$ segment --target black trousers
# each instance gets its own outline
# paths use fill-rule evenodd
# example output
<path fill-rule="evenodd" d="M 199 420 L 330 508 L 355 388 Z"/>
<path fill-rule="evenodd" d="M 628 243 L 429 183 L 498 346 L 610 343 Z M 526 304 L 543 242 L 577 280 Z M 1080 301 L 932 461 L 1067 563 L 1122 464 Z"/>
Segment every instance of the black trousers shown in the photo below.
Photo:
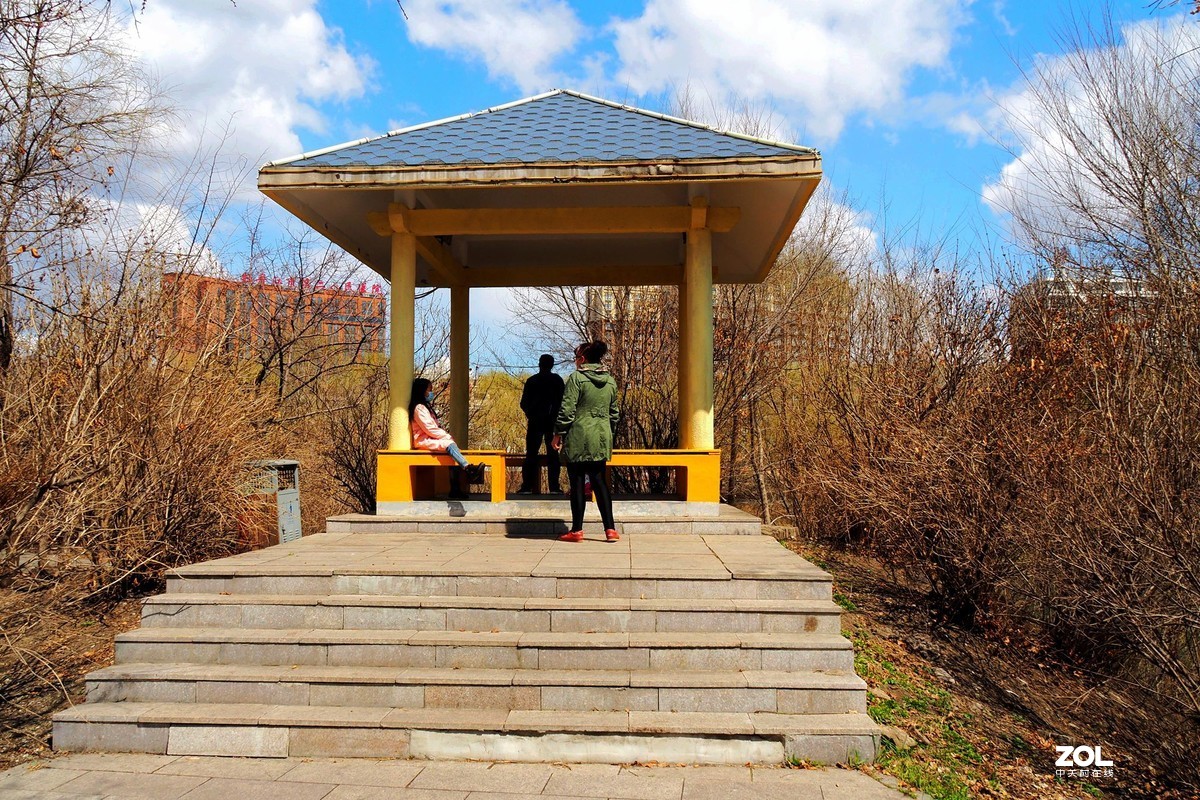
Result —
<path fill-rule="evenodd" d="M 544 445 L 548 458 L 548 485 L 551 492 L 558 490 L 560 479 L 560 463 L 557 452 L 552 448 L 553 426 L 545 427 L 531 423 L 527 426 L 525 460 L 522 467 L 522 488 L 537 492 L 540 488 L 538 457 L 540 449 Z"/>
<path fill-rule="evenodd" d="M 586 500 L 584 490 L 585 477 L 589 479 L 604 526 L 606 530 L 615 528 L 612 507 L 612 498 L 606 483 L 605 462 L 597 461 L 594 462 L 568 462 L 566 466 L 570 487 L 570 499 L 572 515 L 571 531 L 580 531 L 582 527 Z"/>

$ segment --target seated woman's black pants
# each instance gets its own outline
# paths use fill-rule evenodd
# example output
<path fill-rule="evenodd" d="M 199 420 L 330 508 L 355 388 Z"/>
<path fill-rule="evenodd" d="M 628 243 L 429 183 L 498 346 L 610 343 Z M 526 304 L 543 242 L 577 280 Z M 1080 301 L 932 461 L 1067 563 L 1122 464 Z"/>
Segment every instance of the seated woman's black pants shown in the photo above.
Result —
<path fill-rule="evenodd" d="M 605 479 L 605 462 L 601 461 L 568 463 L 566 465 L 569 482 L 572 517 L 571 531 L 578 531 L 582 529 L 586 498 L 584 490 L 585 477 L 589 479 L 605 529 L 612 529 L 616 526 L 613 517 L 611 495 Z"/>

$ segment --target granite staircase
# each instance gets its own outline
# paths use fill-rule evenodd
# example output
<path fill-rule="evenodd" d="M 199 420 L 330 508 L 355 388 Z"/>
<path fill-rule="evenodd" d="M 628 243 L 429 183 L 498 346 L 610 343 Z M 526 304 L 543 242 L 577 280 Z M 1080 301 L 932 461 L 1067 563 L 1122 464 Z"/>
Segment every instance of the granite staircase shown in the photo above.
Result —
<path fill-rule="evenodd" d="M 181 755 L 399 757 L 588 762 L 778 763 L 788 759 L 830 763 L 874 757 L 879 733 L 865 714 L 865 684 L 854 674 L 852 645 L 841 634 L 829 576 L 764 535 L 640 533 L 630 524 L 617 544 L 594 538 L 575 545 L 534 533 L 459 533 L 447 522 L 436 531 L 411 521 L 359 533 L 353 525 L 284 545 L 174 571 L 164 594 L 145 601 L 141 628 L 116 637 L 116 664 L 87 676 L 87 702 L 55 716 L 54 749 L 163 753 Z"/>

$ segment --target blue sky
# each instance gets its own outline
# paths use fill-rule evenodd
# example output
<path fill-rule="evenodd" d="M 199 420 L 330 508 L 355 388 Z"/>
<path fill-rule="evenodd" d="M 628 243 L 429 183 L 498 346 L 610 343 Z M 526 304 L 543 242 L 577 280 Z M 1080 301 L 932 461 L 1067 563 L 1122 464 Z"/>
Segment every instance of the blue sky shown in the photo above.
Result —
<path fill-rule="evenodd" d="M 214 129 L 229 125 L 224 151 L 253 164 L 409 125 L 482 109 L 554 88 L 571 88 L 655 110 L 670 110 L 672 91 L 686 84 L 708 112 L 719 116 L 738 100 L 772 111 L 776 137 L 820 148 L 830 191 L 856 208 L 859 225 L 875 234 L 919 223 L 924 231 L 974 243 L 979 231 L 1004 232 L 1000 206 L 1006 175 L 1019 170 L 1021 151 L 1009 152 L 999 143 L 1011 140 L 1002 106 L 1020 96 L 1021 70 L 1063 53 L 1058 35 L 1081 7 L 1064 0 L 622 0 L 402 0 L 376 0 L 251 0 L 152 0 L 130 33 L 131 46 L 143 55 L 184 110 L 178 145 L 184 151 L 204 143 Z M 1146 0 L 1120 0 L 1109 5 L 1117 24 L 1200 25 L 1181 11 L 1155 11 Z M 482 315 L 504 316 L 494 303 L 476 304 Z"/>

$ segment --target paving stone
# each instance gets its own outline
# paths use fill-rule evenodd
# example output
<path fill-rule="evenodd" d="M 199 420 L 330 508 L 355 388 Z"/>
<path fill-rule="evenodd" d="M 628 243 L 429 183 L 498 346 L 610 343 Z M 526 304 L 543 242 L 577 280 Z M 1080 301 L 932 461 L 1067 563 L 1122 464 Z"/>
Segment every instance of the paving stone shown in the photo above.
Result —
<path fill-rule="evenodd" d="M 309 727 L 290 728 L 288 751 L 290 757 L 400 758 L 408 757 L 409 752 L 409 732 L 405 730 L 390 729 L 330 727 Z"/>
<path fill-rule="evenodd" d="M 397 728 L 439 730 L 469 730 L 502 731 L 510 712 L 500 709 L 393 709 L 381 721 L 382 728 Z"/>
<path fill-rule="evenodd" d="M 170 762 L 156 770 L 157 774 L 171 774 L 210 777 L 274 780 L 294 768 L 294 764 L 284 759 L 200 756 L 171 757 Z"/>
<path fill-rule="evenodd" d="M 424 688 L 424 707 L 429 708 L 480 708 L 509 710 L 518 709 L 535 709 L 542 708 L 542 697 L 543 689 L 533 686 L 432 686 Z"/>
<path fill-rule="evenodd" d="M 695 713 L 689 714 L 670 712 L 630 712 L 630 729 L 635 732 L 677 734 L 693 734 L 697 733 L 732 736 L 752 734 L 756 731 L 748 713 Z"/>
<path fill-rule="evenodd" d="M 222 645 L 215 643 L 187 643 L 179 642 L 166 644 L 155 642 L 117 641 L 115 645 L 115 659 L 117 663 L 208 663 L 215 664 L 219 662 Z"/>
<path fill-rule="evenodd" d="M 72 794 L 114 795 L 123 798 L 154 800 L 172 800 L 180 797 L 210 779 L 203 777 L 120 772 L 110 771 L 90 771 L 57 787 L 56 791 Z"/>
<path fill-rule="evenodd" d="M 587 711 L 620 711 L 641 710 L 650 711 L 659 709 L 659 693 L 657 689 L 642 688 L 580 686 L 546 686 L 541 689 L 541 710 Z"/>
<path fill-rule="evenodd" d="M 238 606 L 226 606 L 154 603 L 143 606 L 141 624 L 145 627 L 165 626 L 184 627 L 238 627 L 242 622 L 242 609 Z"/>
<path fill-rule="evenodd" d="M 342 626 L 346 629 L 419 630 L 437 630 L 446 628 L 446 611 L 430 608 L 384 607 L 345 607 Z"/>
<path fill-rule="evenodd" d="M 397 761 L 365 762 L 360 759 L 339 760 L 335 759 L 322 760 L 296 764 L 290 761 L 294 766 L 280 779 L 284 782 L 293 782 L 341 785 L 347 784 L 386 787 L 405 787 L 427 766 L 420 762 Z"/>
<path fill-rule="evenodd" d="M 536 710 L 532 711 L 514 710 L 508 714 L 505 729 L 512 731 L 539 732 L 550 731 L 558 732 L 575 731 L 587 733 L 624 732 L 629 731 L 629 712 L 621 711 L 604 711 L 582 712 Z"/>
<path fill-rule="evenodd" d="M 98 794 L 87 793 L 81 794 L 60 792 L 56 790 L 33 790 L 15 789 L 6 791 L 3 796 L 4 800 L 113 800 L 113 798 Z"/>
<path fill-rule="evenodd" d="M 342 607 L 281 605 L 246 605 L 241 610 L 241 626 L 251 628 L 284 629 L 312 628 L 327 629 L 341 629 L 343 625 L 343 611 Z"/>
<path fill-rule="evenodd" d="M 436 650 L 434 663 L 429 665 L 441 668 L 468 668 L 529 669 L 538 667 L 538 650 L 531 648 L 501 647 L 438 646 L 429 650 Z"/>
<path fill-rule="evenodd" d="M 652 580 L 640 580 L 609 578 L 559 578 L 558 583 L 558 594 L 564 597 L 599 598 L 637 598 L 641 597 L 652 598 L 657 596 L 657 582 Z"/>
<path fill-rule="evenodd" d="M 526 796 L 536 796 L 545 788 L 551 777 L 552 769 L 549 765 L 535 764 L 488 764 L 464 762 L 444 762 L 427 765 L 408 785 L 412 788 L 502 793 Z"/>
<path fill-rule="evenodd" d="M 545 788 L 548 793 L 572 796 L 599 798 L 628 798 L 632 800 L 678 800 L 682 794 L 684 779 L 676 776 L 662 777 L 637 776 L 622 772 L 609 776 L 584 775 L 572 773 L 556 772 L 551 777 Z"/>
<path fill-rule="evenodd" d="M 88 682 L 87 698 L 90 703 L 131 701 L 138 702 L 196 702 L 196 683 L 187 681 L 149 680 L 106 680 L 104 681 Z"/>
<path fill-rule="evenodd" d="M 421 707 L 425 702 L 425 690 L 419 685 L 376 685 L 332 684 L 312 684 L 309 693 L 308 705 L 317 706 L 370 706 L 393 707 Z"/>
<path fill-rule="evenodd" d="M 495 629 L 524 632 L 529 631 L 551 631 L 551 616 L 548 611 L 524 610 L 464 609 L 447 609 L 444 616 L 444 626 L 446 630 L 461 631 L 489 631 Z"/>
<path fill-rule="evenodd" d="M 664 688 L 659 691 L 659 710 L 679 712 L 773 712 L 777 710 L 776 689 L 726 688 Z"/>
<path fill-rule="evenodd" d="M 219 647 L 219 663 L 226 664 L 270 665 L 323 665 L 327 663 L 327 649 L 324 645 L 303 644 L 223 643 Z"/>
<path fill-rule="evenodd" d="M 752 778 L 751 768 L 743 765 L 739 766 L 696 765 L 680 766 L 624 765 L 619 768 L 622 773 L 635 777 L 645 776 L 662 778 L 673 777 L 682 778 L 686 785 L 688 781 L 697 782 L 719 782 L 730 784 L 749 783 Z"/>
<path fill-rule="evenodd" d="M 52 767 L 78 771 L 95 770 L 146 773 L 153 772 L 178 761 L 178 757 L 143 753 L 76 753 L 57 757 L 52 763 Z"/>
<path fill-rule="evenodd" d="M 288 730 L 284 728 L 237 726 L 208 726 L 200 725 L 190 726 L 176 725 L 171 727 L 167 753 L 173 755 L 219 755 L 265 757 L 286 757 L 288 753 Z"/>
<path fill-rule="evenodd" d="M 540 648 L 536 668 L 552 670 L 578 670 L 591 669 L 614 670 L 642 670 L 651 668 L 651 651 L 646 648 L 586 649 L 556 649 Z"/>
<path fill-rule="evenodd" d="M 741 671 L 728 671 L 714 672 L 652 670 L 648 671 L 634 671 L 630 673 L 630 686 L 648 686 L 662 688 L 742 688 L 747 686 L 747 676 L 752 673 Z"/>
<path fill-rule="evenodd" d="M 587 632 L 591 631 L 606 632 L 646 631 L 655 629 L 655 613 L 651 611 L 609 610 L 604 611 L 592 610 L 556 610 L 551 613 L 550 631 L 559 632 Z"/>
<path fill-rule="evenodd" d="M 865 714 L 867 710 L 865 692 L 857 690 L 778 689 L 777 694 L 777 709 L 780 713 L 791 714 L 827 714 L 849 712 Z"/>
<path fill-rule="evenodd" d="M 187 704 L 155 704 L 139 714 L 139 721 L 143 723 L 170 724 L 205 724 L 215 720 L 231 725 L 256 725 L 264 713 L 276 707 L 264 704 L 208 704 L 191 703 Z"/>
<path fill-rule="evenodd" d="M 0 774 L 0 796 L 5 796 L 8 792 L 17 790 L 36 791 L 48 791 L 85 774 L 83 770 L 49 767 L 39 764 L 35 765 L 22 765 Z"/>
<path fill-rule="evenodd" d="M 870 761 L 874 759 L 877 749 L 877 743 L 873 736 L 841 734 L 823 734 L 817 735 L 797 734 L 785 736 L 784 749 L 788 756 L 821 764 L 842 764 L 852 761 Z"/>
<path fill-rule="evenodd" d="M 307 705 L 309 701 L 309 684 L 303 683 L 220 681 L 200 681 L 195 684 L 195 703 L 235 703 L 297 705 Z"/>
<path fill-rule="evenodd" d="M 53 745 L 56 751 L 69 752 L 87 751 L 128 752 L 155 754 L 167 754 L 168 728 L 164 725 L 139 725 L 132 723 L 82 722 L 65 722 L 55 721 L 53 725 Z"/>
<path fill-rule="evenodd" d="M 555 596 L 557 587 L 555 578 L 472 576 L 464 576 L 457 578 L 455 593 L 460 596 L 496 596 L 519 597 Z"/>
<path fill-rule="evenodd" d="M 214 777 L 184 795 L 182 800 L 228 800 L 232 798 L 255 798 L 280 797 L 289 800 L 320 800 L 328 795 L 335 787 L 331 785 L 292 783 Z"/>
<path fill-rule="evenodd" d="M 465 800 L 468 794 L 464 791 L 450 791 L 419 789 L 374 787 L 366 786 L 339 786 L 327 795 L 323 800 Z"/>
<path fill-rule="evenodd" d="M 756 670 L 762 667 L 760 651 L 751 649 L 720 648 L 710 649 L 680 648 L 676 649 L 656 649 L 649 651 L 650 659 L 649 668 L 656 670 L 704 670 L 727 671 Z"/>
<path fill-rule="evenodd" d="M 311 726 L 316 727 L 338 727 L 361 728 L 379 727 L 382 720 L 389 712 L 390 708 L 368 707 L 308 706 L 304 707 L 290 706 L 275 706 L 260 715 L 261 723 L 265 725 L 277 724 L 295 727 Z"/>
<path fill-rule="evenodd" d="M 580 686 L 629 686 L 631 672 L 627 670 L 581 669 L 539 669 L 514 671 L 512 681 L 516 685 L 527 685 L 546 686 L 557 685 Z"/>
<path fill-rule="evenodd" d="M 434 667 L 436 662 L 437 648 L 430 646 L 415 647 L 362 644 L 341 644 L 328 647 L 328 664 L 335 666 L 377 666 L 400 667 Z"/>

